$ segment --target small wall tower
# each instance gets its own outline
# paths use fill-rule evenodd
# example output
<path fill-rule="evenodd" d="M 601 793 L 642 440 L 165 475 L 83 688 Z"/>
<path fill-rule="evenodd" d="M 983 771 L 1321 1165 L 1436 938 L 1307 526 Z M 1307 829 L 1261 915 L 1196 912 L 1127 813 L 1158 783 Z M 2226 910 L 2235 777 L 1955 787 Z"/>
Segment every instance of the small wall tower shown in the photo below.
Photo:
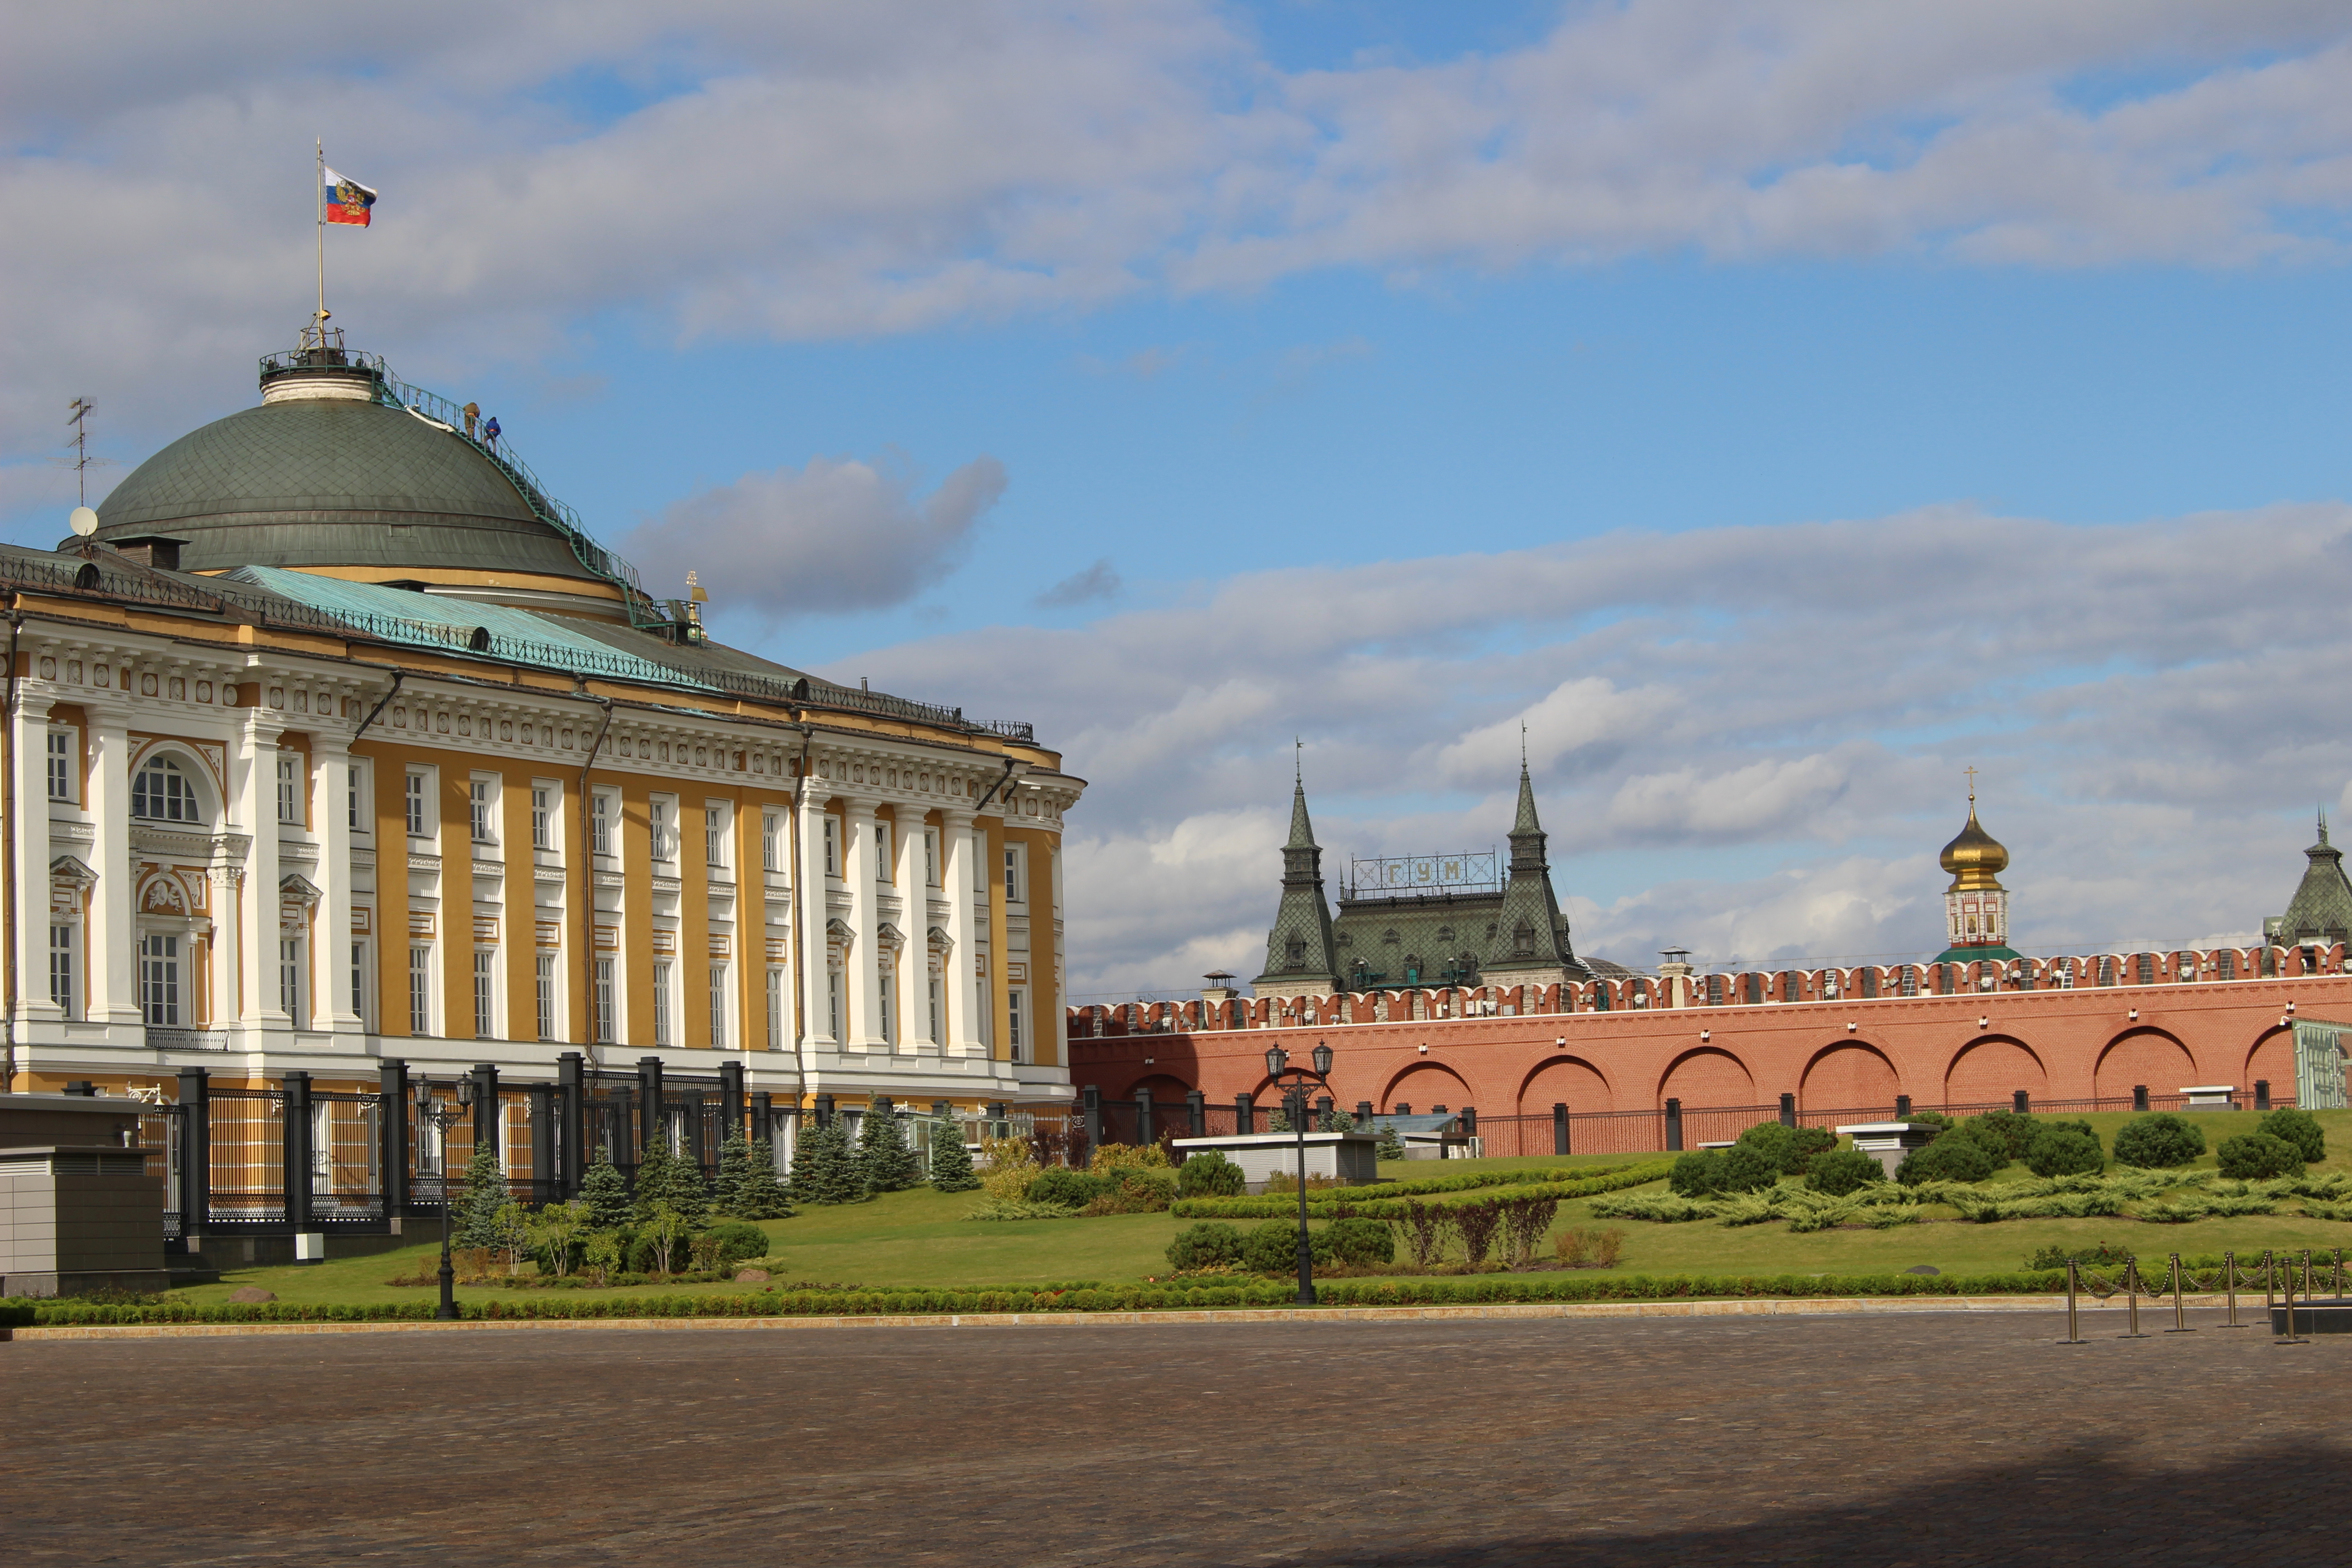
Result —
<path fill-rule="evenodd" d="M 1946 893 L 1948 947 L 1935 962 L 1966 963 L 1979 960 L 2012 960 L 2021 956 L 2007 943 L 2007 893 L 1997 875 L 2009 865 L 2009 851 L 1980 826 L 1977 816 L 1971 767 L 1968 820 L 1961 832 L 1942 849 L 1938 863 L 1952 878 Z"/>

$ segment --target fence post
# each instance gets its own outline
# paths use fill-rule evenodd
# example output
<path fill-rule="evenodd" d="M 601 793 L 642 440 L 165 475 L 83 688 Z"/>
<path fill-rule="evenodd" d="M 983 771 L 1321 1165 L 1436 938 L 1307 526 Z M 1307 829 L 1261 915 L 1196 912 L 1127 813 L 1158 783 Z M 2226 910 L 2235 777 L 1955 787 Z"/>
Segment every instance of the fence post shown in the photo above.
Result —
<path fill-rule="evenodd" d="M 1666 1152 L 1681 1152 L 1683 1148 L 1683 1129 L 1680 1099 L 1671 1097 L 1666 1100 L 1664 1111 Z"/>
<path fill-rule="evenodd" d="M 578 1193 L 588 1162 L 585 1146 L 584 1061 L 582 1052 L 569 1051 L 559 1055 L 557 1070 L 561 1107 L 556 1155 L 557 1177 L 553 1196 L 568 1200 Z"/>
<path fill-rule="evenodd" d="M 639 1159 L 659 1141 L 666 1146 L 666 1110 L 663 1099 L 663 1061 L 656 1056 L 647 1056 L 638 1059 L 639 1098 Z"/>
<path fill-rule="evenodd" d="M 1093 1151 L 1100 1146 L 1101 1120 L 1100 1091 L 1097 1085 L 1086 1085 L 1082 1089 L 1083 1125 L 1087 1142 L 1087 1157 L 1089 1161 Z M 1082 1161 L 1078 1168 L 1085 1168 Z"/>
<path fill-rule="evenodd" d="M 282 1078 L 282 1139 L 281 1184 L 284 1218 L 289 1231 L 298 1234 L 308 1231 L 310 1222 L 312 1145 L 310 1114 L 310 1079 L 307 1071 L 287 1071 Z"/>
<path fill-rule="evenodd" d="M 1555 1156 L 1567 1156 L 1570 1152 L 1570 1136 L 1569 1106 L 1563 1102 L 1555 1102 L 1552 1108 Z"/>
<path fill-rule="evenodd" d="M 2136 1085 L 2133 1090 L 2133 1108 L 2136 1112 L 2147 1112 L 2149 1109 L 2149 1090 L 2147 1085 Z"/>
<path fill-rule="evenodd" d="M 2255 1097 L 2255 1104 L 2254 1109 L 2258 1111 L 2268 1111 L 2271 1108 L 2271 1099 L 2270 1083 L 2268 1079 L 2257 1079 L 2254 1084 Z"/>
<path fill-rule="evenodd" d="M 1365 1100 L 1357 1102 L 1355 1116 L 1360 1130 L 1369 1130 L 1375 1117 L 1372 1101 Z"/>
<path fill-rule="evenodd" d="M 530 1128 L 531 1176 L 530 1202 L 541 1206 L 553 1200 L 555 1189 L 553 1171 L 555 1142 L 554 1113 L 557 1098 L 555 1086 L 541 1082 L 528 1086 Z"/>
<path fill-rule="evenodd" d="M 739 1059 L 722 1062 L 719 1069 L 719 1121 L 724 1131 L 721 1135 L 722 1151 L 727 1139 L 742 1133 L 744 1130 L 745 1082 L 743 1065 Z"/>
<path fill-rule="evenodd" d="M 192 1252 L 201 1251 L 200 1239 L 209 1218 L 209 1104 L 207 1070 L 199 1067 L 181 1068 L 177 1076 L 178 1104 L 183 1108 L 180 1150 L 181 1169 L 179 1184 L 183 1237 Z"/>
<path fill-rule="evenodd" d="M 2236 1297 L 2237 1275 L 2234 1250 L 2228 1250 L 2224 1255 L 2225 1295 L 2227 1316 L 2224 1328 L 2240 1328 L 2249 1326 L 2239 1323 Z"/>
<path fill-rule="evenodd" d="M 2127 1256 L 2124 1286 L 2127 1300 L 2127 1332 L 2122 1338 L 2147 1337 L 2140 1331 L 2137 1300 L 2140 1286 L 2136 1256 Z"/>
<path fill-rule="evenodd" d="M 2294 1259 L 2290 1258 L 2285 1269 L 2283 1299 L 2285 1320 L 2285 1334 L 2283 1340 L 2274 1337 L 2273 1342 L 2297 1343 L 2305 1342 L 2295 1320 L 2295 1286 Z M 2273 1331 L 2275 1337 L 2277 1331 L 2275 1326 Z"/>
<path fill-rule="evenodd" d="M 1781 1124 L 1792 1128 L 1797 1124 L 1795 1097 L 1792 1092 L 1782 1092 L 1779 1097 L 1779 1118 Z"/>
<path fill-rule="evenodd" d="M 815 1123 L 820 1127 L 831 1127 L 835 1118 L 835 1097 L 830 1094 L 819 1094 L 814 1100 Z"/>
<path fill-rule="evenodd" d="M 402 1234 L 402 1223 L 409 1199 L 408 1140 L 409 1089 L 405 1060 L 389 1059 L 380 1062 L 378 1101 L 379 1154 L 379 1183 L 391 1235 Z"/>
<path fill-rule="evenodd" d="M 2013 1091 L 2013 1111 L 2018 1114 L 2029 1114 L 2031 1110 L 2029 1091 L 2022 1089 Z"/>
<path fill-rule="evenodd" d="M 2169 1255 L 2174 1308 L 2175 1326 L 2167 1332 L 2189 1332 L 2194 1331 L 2186 1325 L 2183 1295 L 2183 1268 L 2179 1253 L 2176 1251 Z"/>
<path fill-rule="evenodd" d="M 1912 1114 L 1912 1096 L 1898 1093 L 1895 1099 L 1895 1120 L 1898 1121 L 1908 1121 Z"/>
<path fill-rule="evenodd" d="M 1465 1105 L 1460 1113 L 1463 1136 L 1465 1142 L 1478 1137 L 1475 1109 L 1472 1106 Z M 1466 1158 L 1468 1151 L 1465 1146 L 1465 1154 Z"/>
<path fill-rule="evenodd" d="M 2070 1344 L 2084 1343 L 2079 1333 L 2078 1305 L 2078 1267 L 2076 1259 L 2070 1258 L 2067 1262 L 2066 1296 L 2067 1339 L 2059 1342 Z"/>
<path fill-rule="evenodd" d="M 1188 1090 L 1185 1098 L 1189 1137 L 1204 1139 L 1207 1135 L 1204 1093 L 1197 1089 Z"/>
<path fill-rule="evenodd" d="M 496 1064 L 481 1063 L 473 1068 L 470 1074 L 474 1080 L 474 1150 L 488 1147 L 499 1159 L 501 1169 L 505 1167 L 507 1152 L 501 1145 L 500 1108 L 499 1099 L 499 1077 Z"/>
<path fill-rule="evenodd" d="M 1256 1130 L 1255 1117 L 1254 1096 L 1246 1091 L 1235 1095 L 1236 1131 L 1243 1135 L 1254 1135 Z"/>
<path fill-rule="evenodd" d="M 1152 1090 L 1149 1085 L 1139 1087 L 1135 1092 L 1137 1122 L 1137 1142 L 1139 1146 L 1148 1147 L 1156 1142 L 1155 1109 Z"/>

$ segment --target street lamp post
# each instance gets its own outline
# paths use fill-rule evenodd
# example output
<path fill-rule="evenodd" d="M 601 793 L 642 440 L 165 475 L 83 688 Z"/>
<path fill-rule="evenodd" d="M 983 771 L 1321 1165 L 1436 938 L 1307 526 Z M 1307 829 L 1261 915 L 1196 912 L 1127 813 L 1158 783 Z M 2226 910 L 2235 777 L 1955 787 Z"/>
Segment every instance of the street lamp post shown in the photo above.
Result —
<path fill-rule="evenodd" d="M 1312 1253 L 1308 1229 L 1305 1159 L 1305 1131 L 1308 1107 L 1307 1082 L 1312 1081 L 1329 1092 L 1328 1078 L 1335 1057 L 1327 1043 L 1319 1042 L 1311 1054 L 1314 1069 L 1288 1067 L 1287 1054 L 1279 1045 L 1267 1049 L 1265 1059 L 1269 1079 L 1278 1085 L 1286 1078 L 1297 1080 L 1285 1090 L 1286 1112 L 1291 1121 L 1296 1137 L 1298 1209 L 1297 1263 L 1298 1284 L 1297 1305 L 1311 1306 L 1318 1302 L 1312 1278 Z"/>
<path fill-rule="evenodd" d="M 447 1131 L 471 1104 L 474 1086 L 470 1077 L 459 1077 L 454 1085 L 458 1110 L 443 1110 L 434 1095 L 434 1087 L 429 1079 L 420 1078 L 414 1086 L 414 1098 L 419 1116 L 435 1126 L 441 1152 L 440 1188 L 442 1216 L 442 1240 L 438 1277 L 440 1298 L 436 1318 L 451 1321 L 459 1317 L 454 1296 L 454 1272 L 451 1249 L 451 1203 L 448 1179 Z"/>

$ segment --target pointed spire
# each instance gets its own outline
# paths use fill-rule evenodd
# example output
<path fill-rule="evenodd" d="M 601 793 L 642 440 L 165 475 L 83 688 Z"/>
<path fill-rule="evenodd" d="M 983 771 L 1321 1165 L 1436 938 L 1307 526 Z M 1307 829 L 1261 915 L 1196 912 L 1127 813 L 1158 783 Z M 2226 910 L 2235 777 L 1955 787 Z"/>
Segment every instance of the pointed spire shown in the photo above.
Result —
<path fill-rule="evenodd" d="M 2322 846 L 2329 844 L 2327 817 L 2324 805 L 2317 809 L 2318 843 Z"/>
<path fill-rule="evenodd" d="M 1318 847 L 1314 839 L 1302 781 L 1295 783 L 1293 812 L 1289 838 L 1285 846 L 1286 849 L 1309 849 Z"/>
<path fill-rule="evenodd" d="M 1528 769 L 1523 754 L 1515 823 L 1511 831 L 1513 836 L 1541 832 Z"/>

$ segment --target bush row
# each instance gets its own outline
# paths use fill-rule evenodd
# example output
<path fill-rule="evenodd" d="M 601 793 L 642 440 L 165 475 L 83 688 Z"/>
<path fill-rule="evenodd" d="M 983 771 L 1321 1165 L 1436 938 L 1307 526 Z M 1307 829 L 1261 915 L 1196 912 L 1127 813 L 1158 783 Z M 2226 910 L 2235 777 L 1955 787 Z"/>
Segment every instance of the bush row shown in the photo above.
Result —
<path fill-rule="evenodd" d="M 1033 1289 L 765 1291 L 738 1296 L 685 1295 L 621 1299 L 558 1297 L 461 1301 L 459 1310 L 467 1321 L 895 1315 L 935 1313 L 1145 1310 L 1285 1306 L 1295 1300 L 1295 1285 L 1273 1281 L 1202 1284 L 1103 1285 L 1054 1291 Z M 1318 1296 L 1326 1306 L 1361 1306 L 1819 1297 L 2048 1293 L 2063 1288 L 2063 1269 L 1986 1276 L 1773 1276 L 1705 1278 L 1554 1274 L 1337 1279 L 1318 1284 Z M 144 1306 L 56 1301 L 0 1303 L 14 1326 L 388 1321 L 430 1320 L 434 1304 L 175 1303 Z"/>
<path fill-rule="evenodd" d="M 1556 1179 L 1521 1184 L 1440 1189 L 1444 1192 L 1478 1191 L 1478 1200 L 1530 1197 L 1563 1200 L 1596 1195 L 1665 1178 L 1673 1162 L 1661 1159 L 1598 1173 L 1544 1172 L 1534 1174 Z M 1375 1187 L 1334 1190 L 1321 1203 L 1310 1193 L 1310 1218 L 1336 1218 L 1344 1215 L 1384 1220 L 1402 1219 L 1407 1215 L 1406 1195 L 1387 1184 Z M 1179 1198 L 1171 1213 L 1181 1218 L 1261 1219 L 1297 1215 L 1296 1196 L 1281 1198 Z"/>

